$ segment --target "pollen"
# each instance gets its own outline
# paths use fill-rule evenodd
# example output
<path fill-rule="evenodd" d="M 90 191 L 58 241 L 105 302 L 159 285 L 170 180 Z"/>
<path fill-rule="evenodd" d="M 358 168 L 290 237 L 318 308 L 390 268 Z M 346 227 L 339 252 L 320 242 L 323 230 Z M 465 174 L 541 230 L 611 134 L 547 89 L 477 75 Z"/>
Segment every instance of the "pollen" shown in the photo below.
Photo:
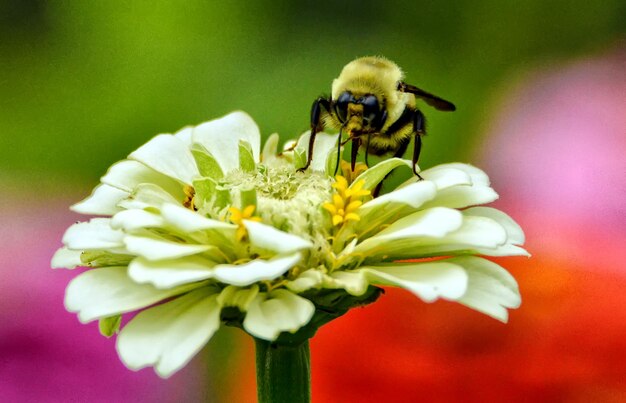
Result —
<path fill-rule="evenodd" d="M 260 222 L 261 218 L 257 216 L 252 216 L 257 206 L 253 205 L 248 205 L 242 210 L 236 207 L 231 207 L 227 210 L 230 212 L 230 221 L 234 224 L 238 226 L 236 233 L 236 237 L 237 241 L 242 241 L 247 235 L 247 231 L 245 226 L 242 220 L 246 220 Z"/>
<path fill-rule="evenodd" d="M 336 175 L 336 182 L 331 186 L 337 191 L 332 196 L 332 200 L 323 204 L 322 207 L 331 214 L 333 226 L 340 227 L 351 221 L 360 221 L 360 216 L 354 212 L 363 204 L 362 198 L 369 195 L 371 191 L 363 189 L 364 181 L 361 180 L 354 183 L 352 187 L 348 187 L 348 182 L 346 178 L 340 175 Z"/>

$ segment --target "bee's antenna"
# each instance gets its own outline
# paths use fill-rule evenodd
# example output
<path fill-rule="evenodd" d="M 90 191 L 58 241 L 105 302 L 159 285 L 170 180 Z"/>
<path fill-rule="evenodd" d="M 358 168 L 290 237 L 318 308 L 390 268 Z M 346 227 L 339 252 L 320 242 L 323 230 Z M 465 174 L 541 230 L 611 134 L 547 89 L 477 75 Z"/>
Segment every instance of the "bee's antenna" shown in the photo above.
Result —
<path fill-rule="evenodd" d="M 338 138 L 337 143 L 337 157 L 336 166 L 334 174 L 334 176 L 336 175 L 338 171 L 340 158 L 341 148 L 341 142 L 342 136 L 343 124 L 340 129 Z"/>

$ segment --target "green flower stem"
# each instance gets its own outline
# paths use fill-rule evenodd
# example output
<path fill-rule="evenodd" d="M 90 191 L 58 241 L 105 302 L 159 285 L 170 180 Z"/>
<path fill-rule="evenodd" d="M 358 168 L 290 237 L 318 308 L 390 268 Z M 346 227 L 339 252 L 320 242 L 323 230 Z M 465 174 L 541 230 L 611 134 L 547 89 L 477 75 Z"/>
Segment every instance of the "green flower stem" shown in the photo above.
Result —
<path fill-rule="evenodd" d="M 309 403 L 311 399 L 310 376 L 310 352 L 308 339 L 296 346 L 271 344 L 267 341 L 255 338 L 258 403 Z"/>

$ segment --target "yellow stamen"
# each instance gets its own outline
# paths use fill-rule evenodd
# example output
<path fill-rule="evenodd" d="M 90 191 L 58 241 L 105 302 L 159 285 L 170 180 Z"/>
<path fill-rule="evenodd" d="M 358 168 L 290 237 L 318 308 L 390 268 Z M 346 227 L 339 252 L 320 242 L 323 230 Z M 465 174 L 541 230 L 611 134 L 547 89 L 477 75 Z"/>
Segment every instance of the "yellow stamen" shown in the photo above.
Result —
<path fill-rule="evenodd" d="M 350 214 L 346 214 L 344 218 L 346 221 L 350 220 L 355 221 L 359 221 L 361 217 L 354 213 L 348 213 Z"/>
<path fill-rule="evenodd" d="M 365 182 L 362 180 L 352 184 L 352 188 L 348 188 L 348 182 L 344 176 L 337 175 L 332 186 L 336 191 L 332 196 L 332 201 L 324 203 L 322 207 L 330 213 L 333 226 L 343 226 L 349 221 L 360 221 L 360 216 L 355 212 L 364 202 L 358 199 L 369 195 L 371 191 L 363 189 Z"/>
<path fill-rule="evenodd" d="M 348 183 L 352 183 L 359 175 L 368 169 L 367 165 L 361 162 L 356 163 L 354 171 L 352 171 L 351 165 L 349 162 L 342 160 L 341 163 L 341 171 L 343 175 L 347 180 Z"/>
<path fill-rule="evenodd" d="M 322 208 L 326 209 L 328 211 L 332 214 L 334 215 L 337 211 L 337 209 L 333 203 L 331 203 L 327 202 L 322 205 Z"/>
<path fill-rule="evenodd" d="M 363 203 L 362 201 L 356 200 L 355 201 L 351 201 L 346 208 L 346 212 L 350 213 L 351 212 L 352 212 L 362 205 Z"/>
<path fill-rule="evenodd" d="M 183 206 L 187 208 L 196 211 L 194 199 L 195 197 L 195 189 L 192 187 L 194 186 L 186 185 L 183 187 L 183 191 L 185 195 L 185 199 L 183 201 Z"/>
<path fill-rule="evenodd" d="M 227 210 L 230 212 L 230 221 L 238 226 L 236 233 L 236 239 L 241 242 L 247 235 L 247 230 L 243 222 L 245 220 L 259 222 L 263 219 L 257 216 L 252 216 L 255 210 L 256 206 L 252 205 L 247 205 L 243 210 L 243 211 L 236 207 L 231 207 Z"/>

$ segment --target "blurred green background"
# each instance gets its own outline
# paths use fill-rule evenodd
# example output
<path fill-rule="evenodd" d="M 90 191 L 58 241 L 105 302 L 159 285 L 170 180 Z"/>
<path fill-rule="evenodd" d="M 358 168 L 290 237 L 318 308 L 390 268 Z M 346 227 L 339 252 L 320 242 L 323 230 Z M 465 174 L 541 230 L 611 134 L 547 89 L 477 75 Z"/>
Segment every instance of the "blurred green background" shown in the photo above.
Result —
<path fill-rule="evenodd" d="M 330 92 L 330 84 L 347 62 L 361 55 L 383 55 L 397 62 L 406 71 L 407 81 L 454 102 L 459 110 L 451 115 L 423 107 L 431 126 L 421 161 L 422 167 L 466 157 L 475 145 L 496 93 L 521 73 L 538 65 L 600 51 L 615 44 L 626 31 L 626 3 L 622 0 L 589 1 L 579 0 L 504 2 L 496 0 L 435 2 L 429 1 L 270 1 L 220 2 L 201 1 L 169 2 L 0 0 L 0 179 L 25 185 L 62 184 L 82 191 L 92 187 L 110 164 L 122 158 L 153 135 L 215 118 L 235 109 L 247 110 L 257 122 L 264 136 L 277 131 L 286 139 L 307 130 L 311 102 L 320 94 Z"/>

